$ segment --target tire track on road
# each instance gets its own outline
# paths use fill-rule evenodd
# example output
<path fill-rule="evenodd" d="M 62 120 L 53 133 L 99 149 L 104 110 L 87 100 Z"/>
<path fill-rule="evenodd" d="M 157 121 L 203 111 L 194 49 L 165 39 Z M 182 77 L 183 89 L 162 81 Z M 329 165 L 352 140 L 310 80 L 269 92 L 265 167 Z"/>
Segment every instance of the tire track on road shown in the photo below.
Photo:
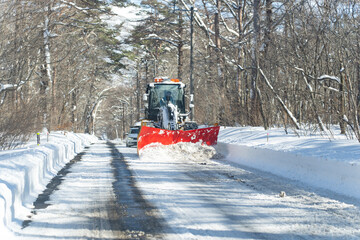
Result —
<path fill-rule="evenodd" d="M 163 233 L 165 222 L 159 215 L 157 209 L 144 199 L 140 190 L 137 188 L 134 176 L 123 156 L 118 150 L 112 142 L 107 142 L 108 146 L 111 150 L 112 158 L 111 167 L 112 165 L 115 180 L 113 183 L 113 189 L 117 201 L 115 210 L 119 221 L 111 221 L 112 227 L 114 228 L 118 228 L 126 233 L 128 239 L 145 239 L 152 238 L 161 239 Z M 113 210 L 109 207 L 110 214 L 114 215 Z"/>

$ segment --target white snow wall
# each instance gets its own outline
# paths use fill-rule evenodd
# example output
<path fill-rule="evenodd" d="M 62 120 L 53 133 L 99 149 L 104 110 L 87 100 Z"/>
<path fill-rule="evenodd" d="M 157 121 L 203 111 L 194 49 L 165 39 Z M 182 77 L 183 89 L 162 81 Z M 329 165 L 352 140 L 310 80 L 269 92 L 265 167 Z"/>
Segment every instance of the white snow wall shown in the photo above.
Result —
<path fill-rule="evenodd" d="M 341 162 L 314 157 L 298 155 L 293 153 L 238 145 L 222 143 L 220 142 L 217 147 L 217 151 L 223 154 L 230 161 L 267 172 L 273 173 L 273 174 L 308 184 L 312 186 L 323 188 L 341 194 L 360 199 L 360 165 L 352 164 L 345 162 Z"/>
<path fill-rule="evenodd" d="M 77 154 L 84 150 L 85 146 L 96 140 L 94 136 L 84 134 L 64 133 L 57 132 L 49 135 L 49 143 L 44 136 L 42 140 L 45 143 L 38 146 L 34 144 L 22 149 L 0 152 L 0 231 L 2 237 L 7 236 L 11 238 L 14 234 L 11 229 L 18 227 L 30 212 L 33 203 L 37 197 L 45 188 L 47 184 L 63 167 L 68 162 Z"/>

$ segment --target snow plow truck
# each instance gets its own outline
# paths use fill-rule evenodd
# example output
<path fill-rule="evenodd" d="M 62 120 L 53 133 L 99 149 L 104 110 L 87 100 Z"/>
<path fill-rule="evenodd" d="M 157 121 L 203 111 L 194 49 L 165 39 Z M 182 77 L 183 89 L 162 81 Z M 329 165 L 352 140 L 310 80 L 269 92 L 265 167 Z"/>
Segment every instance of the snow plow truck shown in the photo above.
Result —
<path fill-rule="evenodd" d="M 217 144 L 217 139 L 220 127 L 216 124 L 213 126 L 202 128 L 198 126 L 196 122 L 189 120 L 189 117 L 194 108 L 193 101 L 193 95 L 190 95 L 189 111 L 186 113 L 185 104 L 185 91 L 186 85 L 177 79 L 161 78 L 155 78 L 155 81 L 147 85 L 146 93 L 144 94 L 143 99 L 145 102 L 145 119 L 141 123 L 141 128 L 138 137 L 138 153 L 144 148 L 156 144 L 168 145 L 183 142 L 189 142 L 194 143 L 201 142 L 202 144 L 213 145 Z"/>

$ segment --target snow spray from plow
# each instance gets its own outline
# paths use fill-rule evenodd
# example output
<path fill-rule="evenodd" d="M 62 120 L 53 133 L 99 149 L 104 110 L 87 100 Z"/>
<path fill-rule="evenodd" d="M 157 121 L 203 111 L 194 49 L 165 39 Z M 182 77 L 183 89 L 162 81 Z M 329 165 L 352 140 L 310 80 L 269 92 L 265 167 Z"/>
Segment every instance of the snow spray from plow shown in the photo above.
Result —
<path fill-rule="evenodd" d="M 210 159 L 216 159 L 218 154 L 216 148 L 213 146 L 209 146 L 205 144 L 198 143 L 180 142 L 180 143 L 168 145 L 152 144 L 148 147 L 143 148 L 139 156 L 142 161 L 154 161 L 151 159 L 155 159 L 158 161 L 164 161 L 168 162 L 169 160 L 173 163 L 177 162 L 177 163 L 181 162 L 186 163 L 190 162 L 197 163 L 203 165 Z"/>

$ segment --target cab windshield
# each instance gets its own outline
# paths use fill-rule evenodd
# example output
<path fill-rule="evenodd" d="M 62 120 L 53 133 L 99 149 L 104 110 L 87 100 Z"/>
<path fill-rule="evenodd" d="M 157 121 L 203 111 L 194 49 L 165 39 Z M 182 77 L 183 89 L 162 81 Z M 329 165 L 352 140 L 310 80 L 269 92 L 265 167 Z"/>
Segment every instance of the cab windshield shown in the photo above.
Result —
<path fill-rule="evenodd" d="M 130 134 L 138 134 L 140 129 L 141 128 L 131 128 L 130 130 Z"/>
<path fill-rule="evenodd" d="M 184 97 L 184 89 L 179 86 L 181 85 L 175 84 L 156 84 L 150 91 L 150 109 L 156 109 L 158 108 L 165 103 L 169 101 L 178 106 L 178 108 L 182 114 L 185 112 Z"/>

